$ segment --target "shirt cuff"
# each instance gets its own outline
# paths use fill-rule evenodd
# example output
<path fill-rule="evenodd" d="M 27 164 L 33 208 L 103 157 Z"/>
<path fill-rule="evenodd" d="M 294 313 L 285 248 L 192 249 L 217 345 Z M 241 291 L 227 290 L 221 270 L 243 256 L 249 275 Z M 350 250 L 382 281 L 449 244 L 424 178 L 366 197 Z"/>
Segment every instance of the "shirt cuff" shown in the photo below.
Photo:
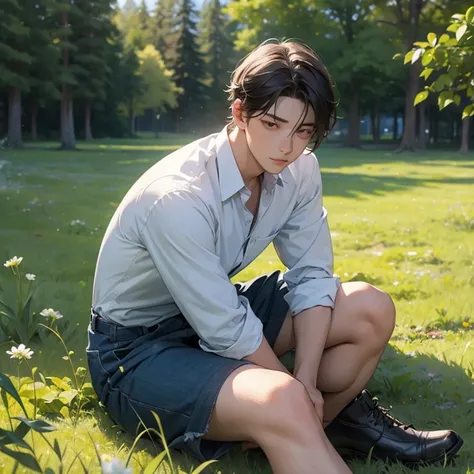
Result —
<path fill-rule="evenodd" d="M 256 351 L 263 341 L 263 325 L 261 320 L 254 313 L 247 298 L 241 295 L 238 297 L 246 310 L 246 315 L 243 324 L 240 329 L 240 335 L 239 331 L 235 331 L 238 335 L 237 339 L 231 343 L 231 345 L 224 349 L 217 349 L 210 346 L 211 345 L 202 340 L 198 341 L 201 349 L 207 352 L 214 353 L 222 357 L 240 360 Z"/>
<path fill-rule="evenodd" d="M 313 307 L 324 306 L 334 309 L 336 299 L 336 295 L 341 283 L 340 278 L 336 277 L 321 278 L 311 279 L 303 283 L 298 284 L 287 293 L 284 297 L 290 308 L 293 317 L 305 310 Z"/>

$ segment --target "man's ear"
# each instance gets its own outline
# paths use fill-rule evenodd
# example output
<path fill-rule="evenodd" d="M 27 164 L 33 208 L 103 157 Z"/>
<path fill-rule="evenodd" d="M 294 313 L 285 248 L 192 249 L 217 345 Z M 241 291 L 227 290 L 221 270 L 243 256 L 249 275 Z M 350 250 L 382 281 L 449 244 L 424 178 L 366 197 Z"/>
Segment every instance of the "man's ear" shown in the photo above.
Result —
<path fill-rule="evenodd" d="M 233 102 L 232 109 L 232 113 L 234 121 L 236 125 L 239 129 L 244 130 L 246 129 L 246 121 L 241 99 L 237 99 Z"/>

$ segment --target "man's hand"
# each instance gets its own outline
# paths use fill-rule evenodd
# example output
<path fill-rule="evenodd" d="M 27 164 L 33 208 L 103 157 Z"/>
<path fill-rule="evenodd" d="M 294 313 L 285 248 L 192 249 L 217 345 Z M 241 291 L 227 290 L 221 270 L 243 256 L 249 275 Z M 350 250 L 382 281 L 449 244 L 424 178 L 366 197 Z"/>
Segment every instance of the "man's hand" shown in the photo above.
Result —
<path fill-rule="evenodd" d="M 322 395 L 320 391 L 316 387 L 313 381 L 303 379 L 298 379 L 298 378 L 297 374 L 295 378 L 296 378 L 304 385 L 313 404 L 316 412 L 320 420 L 322 425 L 324 424 L 324 412 L 323 414 L 324 406 L 324 400 Z"/>

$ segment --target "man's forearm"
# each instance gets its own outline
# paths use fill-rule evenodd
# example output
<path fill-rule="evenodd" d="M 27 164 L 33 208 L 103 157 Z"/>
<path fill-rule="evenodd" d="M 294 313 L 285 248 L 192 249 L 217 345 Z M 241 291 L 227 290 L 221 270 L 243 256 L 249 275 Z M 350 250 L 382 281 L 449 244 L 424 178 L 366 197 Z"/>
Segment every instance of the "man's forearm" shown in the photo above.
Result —
<path fill-rule="evenodd" d="M 293 325 L 295 334 L 296 346 L 294 376 L 300 380 L 313 381 L 316 387 L 317 376 L 331 321 L 331 308 L 327 307 L 319 306 L 305 310 L 293 318 Z"/>
<path fill-rule="evenodd" d="M 247 360 L 255 364 L 268 369 L 273 370 L 281 371 L 291 375 L 291 374 L 284 366 L 280 361 L 264 336 L 262 342 L 259 347 L 254 353 L 247 356 L 242 359 Z"/>

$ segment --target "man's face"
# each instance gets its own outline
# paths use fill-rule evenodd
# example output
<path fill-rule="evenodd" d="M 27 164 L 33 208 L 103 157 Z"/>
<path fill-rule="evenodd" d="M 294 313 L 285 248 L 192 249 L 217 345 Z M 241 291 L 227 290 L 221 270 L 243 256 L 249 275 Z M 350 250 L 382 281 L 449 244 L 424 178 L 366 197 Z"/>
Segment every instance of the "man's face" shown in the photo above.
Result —
<path fill-rule="evenodd" d="M 266 171 L 273 174 L 279 173 L 302 154 L 311 139 L 315 125 L 315 115 L 312 107 L 308 107 L 305 117 L 303 114 L 305 107 L 303 102 L 295 98 L 281 97 L 269 110 L 265 115 L 250 118 L 245 127 L 248 147 L 258 163 Z"/>

